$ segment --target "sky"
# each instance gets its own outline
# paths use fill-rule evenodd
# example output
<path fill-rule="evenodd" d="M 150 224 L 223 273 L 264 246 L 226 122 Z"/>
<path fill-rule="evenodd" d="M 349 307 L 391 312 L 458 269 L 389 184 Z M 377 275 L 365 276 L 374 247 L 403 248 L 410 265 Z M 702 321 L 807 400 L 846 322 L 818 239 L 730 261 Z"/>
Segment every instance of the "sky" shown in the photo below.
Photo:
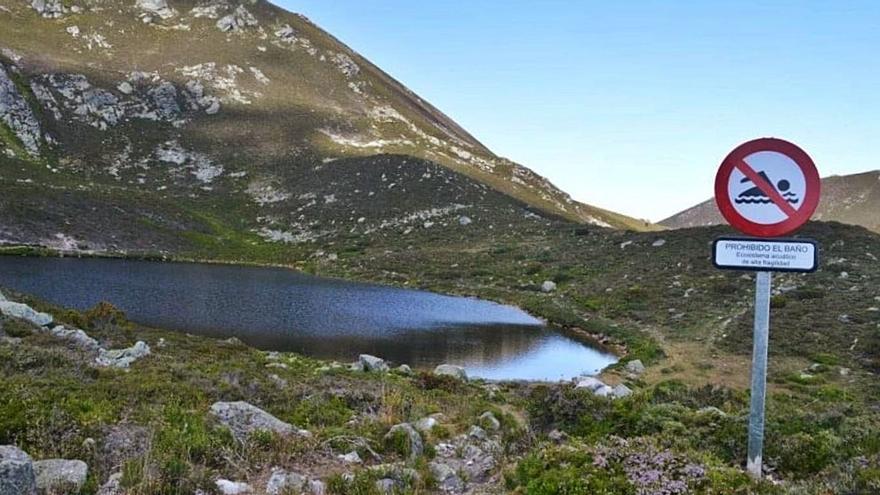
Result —
<path fill-rule="evenodd" d="M 880 1 L 647 1 L 395 0 L 276 0 L 283 8 L 303 14 L 449 115 L 497 154 L 532 168 L 580 201 L 655 222 L 711 197 L 715 171 L 727 153 L 745 140 L 771 136 L 793 141 L 813 157 L 823 177 L 880 169 L 876 155 L 880 141 Z"/>

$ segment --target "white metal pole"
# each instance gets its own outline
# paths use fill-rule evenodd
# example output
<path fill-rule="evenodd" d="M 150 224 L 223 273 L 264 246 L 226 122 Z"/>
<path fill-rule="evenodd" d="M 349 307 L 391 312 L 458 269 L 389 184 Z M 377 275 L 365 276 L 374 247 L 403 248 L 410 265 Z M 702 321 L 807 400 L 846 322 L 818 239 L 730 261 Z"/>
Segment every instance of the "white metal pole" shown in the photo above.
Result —
<path fill-rule="evenodd" d="M 762 456 L 765 416 L 766 381 L 769 332 L 771 281 L 772 277 L 770 272 L 758 272 L 756 278 L 756 291 L 754 325 L 753 359 L 751 381 L 751 403 L 748 442 L 748 452 L 747 471 L 755 478 L 762 478 Z"/>

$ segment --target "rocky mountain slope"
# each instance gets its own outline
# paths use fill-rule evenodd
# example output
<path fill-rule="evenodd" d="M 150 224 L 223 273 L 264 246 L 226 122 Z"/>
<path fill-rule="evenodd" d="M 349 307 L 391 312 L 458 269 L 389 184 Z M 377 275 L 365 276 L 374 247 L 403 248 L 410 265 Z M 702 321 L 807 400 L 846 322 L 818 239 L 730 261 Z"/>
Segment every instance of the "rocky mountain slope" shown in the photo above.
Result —
<path fill-rule="evenodd" d="M 826 177 L 822 181 L 822 199 L 814 216 L 815 220 L 835 221 L 847 224 L 862 226 L 875 232 L 880 232 L 880 171 L 872 171 L 859 174 Z M 683 228 L 721 224 L 725 223 L 716 206 L 714 199 L 710 199 L 660 222 L 660 225 L 672 228 Z"/>
<path fill-rule="evenodd" d="M 187 244 L 186 233 L 194 231 L 217 237 L 231 231 L 251 242 L 299 243 L 354 234 L 402 234 L 410 229 L 472 221 L 475 227 L 531 221 L 536 215 L 612 227 L 645 228 L 645 223 L 579 203 L 527 168 L 498 157 L 444 114 L 302 16 L 291 14 L 264 1 L 192 0 L 71 1 L 0 1 L 0 190 L 0 241 L 36 243 L 57 247 L 84 246 L 94 249 L 153 250 Z"/>

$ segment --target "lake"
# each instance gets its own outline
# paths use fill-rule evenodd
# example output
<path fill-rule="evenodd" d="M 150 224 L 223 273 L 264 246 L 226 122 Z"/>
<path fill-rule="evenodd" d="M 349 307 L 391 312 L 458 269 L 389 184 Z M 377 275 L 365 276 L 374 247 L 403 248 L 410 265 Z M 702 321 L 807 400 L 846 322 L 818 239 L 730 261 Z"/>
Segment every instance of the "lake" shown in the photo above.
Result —
<path fill-rule="evenodd" d="M 130 320 L 149 326 L 221 338 L 235 337 L 259 349 L 295 352 L 319 358 L 351 362 L 361 353 L 373 354 L 397 364 L 406 363 L 417 369 L 429 369 L 444 362 L 464 366 L 470 375 L 490 379 L 557 380 L 598 371 L 616 361 L 615 356 L 572 339 L 517 308 L 473 298 L 455 297 L 427 292 L 310 276 L 287 269 L 188 263 L 172 263 L 108 259 L 50 258 L 0 256 L 0 285 L 38 296 L 57 305 L 84 310 L 106 300 L 125 311 Z"/>

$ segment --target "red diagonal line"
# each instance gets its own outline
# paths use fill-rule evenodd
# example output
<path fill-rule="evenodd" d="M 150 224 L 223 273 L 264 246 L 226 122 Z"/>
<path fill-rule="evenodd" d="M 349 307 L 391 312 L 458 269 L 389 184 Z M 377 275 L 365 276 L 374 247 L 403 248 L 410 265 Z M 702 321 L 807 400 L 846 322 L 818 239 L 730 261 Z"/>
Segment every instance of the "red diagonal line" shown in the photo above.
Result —
<path fill-rule="evenodd" d="M 790 219 L 797 215 L 797 210 L 781 196 L 773 185 L 767 182 L 753 169 L 742 159 L 734 165 L 753 183 L 763 191 Z"/>

